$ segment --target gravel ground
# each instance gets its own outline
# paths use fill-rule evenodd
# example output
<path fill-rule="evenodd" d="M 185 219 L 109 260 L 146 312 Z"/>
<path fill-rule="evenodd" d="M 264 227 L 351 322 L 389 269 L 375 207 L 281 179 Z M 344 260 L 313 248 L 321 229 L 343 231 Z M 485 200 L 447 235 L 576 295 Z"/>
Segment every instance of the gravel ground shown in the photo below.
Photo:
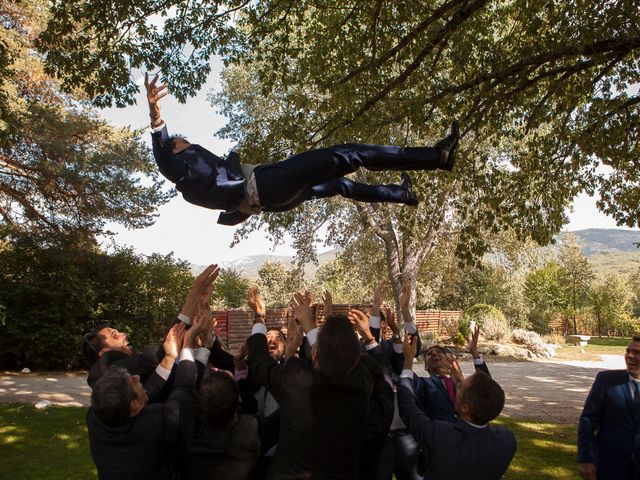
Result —
<path fill-rule="evenodd" d="M 507 395 L 507 400 L 503 414 L 509 417 L 542 420 L 558 423 L 577 423 L 583 404 L 597 372 L 605 369 L 624 368 L 623 356 L 604 356 L 601 362 L 580 362 L 576 361 L 559 363 L 546 361 L 526 362 L 489 362 L 489 368 L 493 376 L 503 387 Z M 19 403 L 34 404 L 44 399 L 54 405 L 73 406 L 89 406 L 91 389 L 86 385 L 86 372 L 40 373 L 25 374 L 12 372 L 3 372 L 0 376 L 0 403 Z M 469 374 L 474 370 L 471 362 L 461 364 L 464 373 Z M 416 372 L 420 375 L 424 375 L 424 367 L 416 363 Z"/>

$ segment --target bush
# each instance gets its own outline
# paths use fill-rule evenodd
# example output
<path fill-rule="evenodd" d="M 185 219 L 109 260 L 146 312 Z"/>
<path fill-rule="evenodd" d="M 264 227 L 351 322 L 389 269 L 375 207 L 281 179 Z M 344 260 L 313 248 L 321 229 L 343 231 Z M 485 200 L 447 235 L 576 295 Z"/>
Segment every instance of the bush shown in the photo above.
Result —
<path fill-rule="evenodd" d="M 477 304 L 466 310 L 460 322 L 459 330 L 463 336 L 468 337 L 470 333 L 470 327 L 472 320 L 481 327 L 481 334 L 486 340 L 497 341 L 502 341 L 509 338 L 511 334 L 511 329 L 506 319 L 500 310 L 491 305 L 481 304 Z"/>
<path fill-rule="evenodd" d="M 640 319 L 636 317 L 632 317 L 626 313 L 619 318 L 618 318 L 614 324 L 614 327 L 618 335 L 623 336 L 631 336 L 640 334 Z"/>
<path fill-rule="evenodd" d="M 537 354 L 548 355 L 548 350 L 547 345 L 539 334 L 533 331 L 521 329 L 514 329 L 512 333 L 512 340 L 514 343 L 522 345 L 533 353 Z"/>

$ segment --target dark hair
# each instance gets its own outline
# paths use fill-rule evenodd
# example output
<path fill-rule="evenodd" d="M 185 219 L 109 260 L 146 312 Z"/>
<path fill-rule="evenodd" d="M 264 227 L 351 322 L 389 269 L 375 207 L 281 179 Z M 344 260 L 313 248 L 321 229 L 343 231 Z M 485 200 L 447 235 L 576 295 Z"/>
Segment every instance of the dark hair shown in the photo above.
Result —
<path fill-rule="evenodd" d="M 174 133 L 169 136 L 170 141 L 177 140 L 175 139 L 180 139 L 187 140 L 187 138 L 185 135 L 178 133 Z"/>
<path fill-rule="evenodd" d="M 640 342 L 640 336 L 636 335 L 635 335 L 632 337 L 632 341 L 636 342 Z"/>
<path fill-rule="evenodd" d="M 360 357 L 360 346 L 352 326 L 346 315 L 336 314 L 327 317 L 323 326 L 319 331 L 317 338 L 317 353 L 320 372 L 328 377 L 337 377 L 346 375 L 354 369 Z"/>
<path fill-rule="evenodd" d="M 98 360 L 100 351 L 106 346 L 106 337 L 98 333 L 105 328 L 110 327 L 110 324 L 106 323 L 97 326 L 90 332 L 83 336 L 83 342 L 82 347 L 86 358 L 87 358 L 91 364 Z"/>
<path fill-rule="evenodd" d="M 443 346 L 439 345 L 433 345 L 429 347 L 425 349 L 424 349 L 422 353 L 423 357 L 426 357 L 431 350 L 435 349 L 440 350 L 443 354 L 447 354 L 447 348 Z M 449 351 L 450 353 L 450 348 Z"/>
<path fill-rule="evenodd" d="M 125 424 L 130 417 L 130 406 L 131 402 L 134 398 L 134 393 L 130 383 L 127 378 L 128 373 L 126 369 L 114 366 L 96 382 L 91 395 L 91 406 L 99 419 L 107 426 L 114 427 Z"/>
<path fill-rule="evenodd" d="M 503 390 L 497 382 L 484 372 L 478 371 L 469 377 L 463 391 L 463 396 L 462 401 L 469 406 L 472 423 L 480 425 L 486 424 L 497 417 L 501 412 L 504 406 L 505 400 L 505 394 Z"/>
<path fill-rule="evenodd" d="M 230 374 L 221 370 L 209 370 L 204 377 L 197 394 L 199 409 L 206 422 L 214 426 L 222 426 L 227 424 L 234 416 L 237 411 L 239 403 L 239 389 L 237 384 Z"/>
<path fill-rule="evenodd" d="M 267 328 L 267 333 L 270 331 L 277 331 L 281 336 L 283 341 L 286 342 L 287 340 L 287 338 L 281 327 L 277 326 L 275 327 L 273 327 Z"/>

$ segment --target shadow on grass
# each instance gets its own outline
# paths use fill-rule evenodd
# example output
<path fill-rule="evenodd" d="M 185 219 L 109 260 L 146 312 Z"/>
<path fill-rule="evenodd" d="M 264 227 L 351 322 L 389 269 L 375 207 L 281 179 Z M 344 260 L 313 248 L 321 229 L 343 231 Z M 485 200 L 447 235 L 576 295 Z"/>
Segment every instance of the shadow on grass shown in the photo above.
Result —
<path fill-rule="evenodd" d="M 23 480 L 48 480 L 55 479 L 84 480 L 98 477 L 90 455 L 85 418 L 87 409 L 82 407 L 53 407 L 43 410 L 38 410 L 31 406 L 10 404 L 12 405 L 0 405 L 0 457 L 2 465 L 0 469 L 0 479 Z"/>
<path fill-rule="evenodd" d="M 517 438 L 517 451 L 510 467 L 505 475 L 503 480 L 558 480 L 579 479 L 576 462 L 577 446 L 577 426 L 557 424 L 501 417 L 495 423 L 509 428 Z"/>

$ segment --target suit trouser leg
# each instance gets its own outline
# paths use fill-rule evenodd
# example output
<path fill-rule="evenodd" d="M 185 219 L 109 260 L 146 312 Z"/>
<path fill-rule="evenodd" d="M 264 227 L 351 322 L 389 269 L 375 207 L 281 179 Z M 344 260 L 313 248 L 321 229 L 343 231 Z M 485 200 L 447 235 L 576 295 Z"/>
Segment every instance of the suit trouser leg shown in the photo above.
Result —
<path fill-rule="evenodd" d="M 405 187 L 398 185 L 371 185 L 355 182 L 343 177 L 337 179 L 328 181 L 316 186 L 311 187 L 310 198 L 314 199 L 330 197 L 337 195 L 363 202 L 370 202 L 404 203 L 411 199 L 408 191 Z"/>
<path fill-rule="evenodd" d="M 359 144 L 346 144 L 327 148 L 308 151 L 291 157 L 283 161 L 259 166 L 255 171 L 257 186 L 261 204 L 269 210 L 285 210 L 296 206 L 301 202 L 311 197 L 310 188 L 355 172 L 360 166 L 372 170 L 433 170 L 439 168 L 440 149 L 429 147 L 406 148 L 402 147 Z"/>

